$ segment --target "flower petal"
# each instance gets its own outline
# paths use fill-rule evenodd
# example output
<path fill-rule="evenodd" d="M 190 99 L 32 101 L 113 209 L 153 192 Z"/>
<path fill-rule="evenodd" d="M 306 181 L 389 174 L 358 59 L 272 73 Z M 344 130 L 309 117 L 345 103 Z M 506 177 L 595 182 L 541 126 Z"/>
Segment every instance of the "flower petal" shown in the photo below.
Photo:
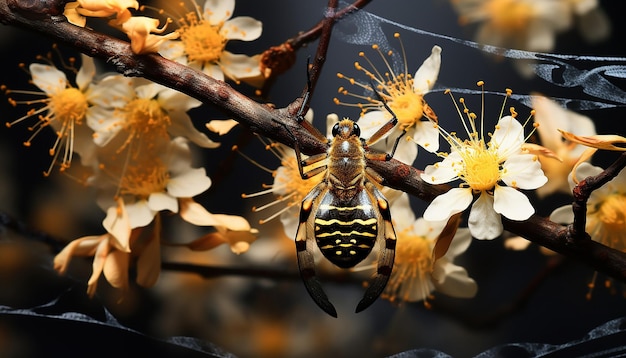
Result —
<path fill-rule="evenodd" d="M 426 166 L 423 173 L 420 176 L 423 180 L 431 184 L 441 184 L 450 182 L 454 180 L 458 177 L 456 168 L 459 168 L 462 164 L 462 160 L 458 152 L 452 152 L 443 160 L 441 162 Z"/>
<path fill-rule="evenodd" d="M 161 107 L 169 112 L 172 111 L 181 111 L 185 112 L 193 108 L 196 108 L 202 105 L 202 102 L 190 96 L 178 91 L 168 88 L 162 88 L 158 93 L 158 102 Z"/>
<path fill-rule="evenodd" d="M 90 84 L 96 73 L 96 69 L 94 60 L 90 57 L 81 53 L 81 60 L 82 64 L 76 76 L 75 80 L 77 85 L 79 89 L 84 91 L 88 86 Z"/>
<path fill-rule="evenodd" d="M 199 146 L 205 148 L 216 148 L 221 144 L 215 142 L 210 139 L 203 133 L 197 130 L 188 114 L 182 111 L 170 111 L 169 115 L 171 119 L 171 123 L 168 130 L 172 137 L 185 137 Z"/>
<path fill-rule="evenodd" d="M 548 181 L 541 168 L 541 164 L 535 155 L 529 154 L 520 154 L 510 156 L 503 164 L 504 173 L 501 179 L 508 185 L 512 187 L 524 189 L 536 189 L 544 185 Z"/>
<path fill-rule="evenodd" d="M 500 235 L 503 231 L 503 228 L 500 215 L 494 209 L 494 198 L 490 195 L 483 192 L 472 206 L 468 220 L 468 226 L 473 237 L 480 240 L 489 240 L 494 239 Z"/>
<path fill-rule="evenodd" d="M 427 93 L 434 85 L 437 79 L 440 70 L 441 62 L 441 47 L 434 45 L 431 51 L 431 54 L 422 64 L 415 74 L 413 88 L 417 92 L 423 94 Z"/>
<path fill-rule="evenodd" d="M 523 127 L 516 119 L 509 115 L 501 118 L 496 126 L 491 140 L 489 144 L 496 146 L 498 154 L 500 158 L 508 158 L 510 155 L 518 153 L 521 149 L 521 147 L 524 143 L 524 132 Z"/>
<path fill-rule="evenodd" d="M 33 83 L 42 90 L 49 96 L 64 90 L 67 86 L 68 81 L 65 74 L 61 71 L 52 66 L 36 63 L 32 63 L 29 67 Z"/>
<path fill-rule="evenodd" d="M 112 245 L 116 246 L 120 250 L 130 252 L 130 245 L 131 223 L 130 216 L 128 211 L 129 207 L 125 206 L 120 198 L 117 205 L 109 207 L 105 218 L 102 223 L 103 226 L 112 237 Z"/>
<path fill-rule="evenodd" d="M 132 228 L 145 227 L 153 221 L 156 211 L 151 210 L 148 204 L 147 200 L 140 200 L 134 203 L 126 205 L 126 209 L 130 220 L 130 227 Z"/>
<path fill-rule="evenodd" d="M 97 285 L 98 280 L 102 272 L 107 258 L 110 252 L 111 248 L 109 244 L 109 240 L 107 239 L 99 242 L 94 255 L 94 259 L 92 263 L 92 274 L 88 281 L 87 295 L 92 298 L 95 293 Z"/>
<path fill-rule="evenodd" d="M 121 75 L 113 75 L 105 77 L 95 85 L 91 85 L 86 93 L 88 101 L 95 106 L 102 106 L 108 108 L 123 108 L 128 102 L 132 100 L 135 95 L 135 91 L 133 87 L 133 81 L 126 77 Z"/>
<path fill-rule="evenodd" d="M 104 275 L 107 280 L 113 287 L 124 290 L 128 289 L 128 274 L 130 254 L 128 253 L 116 250 L 112 250 L 106 258 L 103 270 Z"/>
<path fill-rule="evenodd" d="M 409 195 L 403 192 L 390 206 L 390 210 L 395 230 L 400 231 L 414 224 L 416 220 L 415 215 L 410 205 Z"/>
<path fill-rule="evenodd" d="M 358 119 L 358 124 L 361 131 L 361 136 L 364 138 L 369 138 L 385 123 L 390 120 L 389 114 L 384 111 L 376 110 L 372 110 L 367 112 Z M 381 140 L 390 134 L 388 133 L 380 139 Z M 332 129 L 332 125 L 327 128 Z"/>
<path fill-rule="evenodd" d="M 185 47 L 182 41 L 174 40 L 168 40 L 161 44 L 159 48 L 159 54 L 168 59 L 175 61 L 184 65 L 187 65 L 187 58 L 185 54 Z"/>
<path fill-rule="evenodd" d="M 228 51 L 224 51 L 221 56 L 219 62 L 224 75 L 232 79 L 237 80 L 253 77 L 260 75 L 260 70 L 259 57 L 252 57 L 241 54 L 234 54 Z"/>
<path fill-rule="evenodd" d="M 569 224 L 573 223 L 574 219 L 574 215 L 573 210 L 571 205 L 567 205 L 558 208 L 553 211 L 550 216 L 549 219 L 554 222 L 562 224 Z"/>
<path fill-rule="evenodd" d="M 102 235 L 86 236 L 72 241 L 61 250 L 54 258 L 53 262 L 55 270 L 60 274 L 64 274 L 70 261 L 73 256 L 93 256 L 100 242 L 107 239 L 107 235 Z"/>
<path fill-rule="evenodd" d="M 513 188 L 496 185 L 494 192 L 494 198 L 493 209 L 498 213 L 503 215 L 509 219 L 520 221 L 528 219 L 535 211 L 535 210 L 527 197 L 521 192 Z"/>
<path fill-rule="evenodd" d="M 167 191 L 169 195 L 178 198 L 186 198 L 195 196 L 207 190 L 211 184 L 211 179 L 206 174 L 205 168 L 194 168 L 196 169 L 191 169 L 177 176 L 170 179 L 167 184 Z"/>
<path fill-rule="evenodd" d="M 204 4 L 204 11 L 203 16 L 205 20 L 208 20 L 211 25 L 218 25 L 228 19 L 233 15 L 235 4 L 235 0 L 206 0 Z"/>
<path fill-rule="evenodd" d="M 224 73 L 219 65 L 208 63 L 202 67 L 202 72 L 216 80 L 224 81 L 225 77 L 224 78 Z M 190 65 L 190 67 L 194 67 L 192 66 Z"/>
<path fill-rule="evenodd" d="M 227 133 L 238 124 L 238 122 L 232 119 L 228 119 L 226 120 L 212 120 L 206 123 L 206 127 L 211 131 L 220 135 L 223 135 Z"/>
<path fill-rule="evenodd" d="M 157 212 L 165 210 L 168 210 L 174 213 L 178 213 L 178 202 L 176 198 L 163 192 L 156 192 L 149 195 L 148 201 L 148 207 L 153 211 Z"/>
<path fill-rule="evenodd" d="M 433 282 L 437 291 L 452 297 L 463 298 L 470 298 L 475 296 L 477 292 L 477 285 L 475 281 L 469 277 L 467 272 L 463 267 L 455 265 L 451 263 L 447 263 L 442 265 L 435 264 L 435 267 L 433 271 Z"/>
<path fill-rule="evenodd" d="M 242 16 L 233 18 L 225 22 L 223 26 L 220 30 L 220 34 L 229 40 L 235 40 L 250 41 L 255 40 L 261 36 L 262 30 L 262 22 L 259 21 L 251 17 L 245 16 Z"/>
<path fill-rule="evenodd" d="M 452 188 L 448 192 L 438 196 L 432 201 L 423 214 L 424 219 L 431 221 L 442 221 L 447 220 L 454 214 L 461 212 L 467 208 L 473 199 L 472 193 L 470 188 Z"/>
<path fill-rule="evenodd" d="M 215 226 L 220 224 L 220 221 L 216 218 L 201 205 L 190 198 L 180 198 L 179 201 L 179 206 L 180 216 L 186 221 L 194 225 L 201 226 Z"/>
<path fill-rule="evenodd" d="M 418 144 L 423 148 L 432 153 L 435 153 L 439 148 L 439 131 L 436 125 L 428 121 L 417 122 L 414 131 L 412 134 L 412 138 L 414 142 Z"/>
<path fill-rule="evenodd" d="M 466 228 L 458 228 L 456 233 L 448 249 L 448 250 L 444 256 L 451 260 L 455 257 L 466 251 L 471 243 L 472 237 L 470 230 Z"/>

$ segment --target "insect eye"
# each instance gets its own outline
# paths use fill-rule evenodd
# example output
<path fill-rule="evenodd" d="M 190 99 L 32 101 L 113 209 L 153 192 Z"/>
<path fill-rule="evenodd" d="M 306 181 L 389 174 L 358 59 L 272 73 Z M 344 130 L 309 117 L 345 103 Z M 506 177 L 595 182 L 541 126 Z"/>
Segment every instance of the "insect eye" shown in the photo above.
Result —
<path fill-rule="evenodd" d="M 360 128 L 355 122 L 353 125 L 352 134 L 353 134 L 358 137 L 360 137 L 360 132 L 361 134 Z"/>
<path fill-rule="evenodd" d="M 339 127 L 339 123 L 337 123 L 333 126 L 332 131 L 332 136 L 335 137 L 338 135 Z"/>

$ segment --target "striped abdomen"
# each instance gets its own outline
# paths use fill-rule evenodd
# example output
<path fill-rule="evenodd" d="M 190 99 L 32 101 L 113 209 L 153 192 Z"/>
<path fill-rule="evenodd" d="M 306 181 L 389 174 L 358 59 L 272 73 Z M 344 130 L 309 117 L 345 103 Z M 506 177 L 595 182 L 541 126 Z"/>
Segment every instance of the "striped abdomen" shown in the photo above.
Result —
<path fill-rule="evenodd" d="M 375 243 L 378 233 L 378 217 L 372 205 L 372 201 L 364 189 L 356 195 L 348 202 L 340 202 L 331 192 L 327 192 L 322 199 L 314 218 L 315 237 L 318 245 L 324 256 L 336 265 L 343 268 L 353 267 L 369 255 Z"/>

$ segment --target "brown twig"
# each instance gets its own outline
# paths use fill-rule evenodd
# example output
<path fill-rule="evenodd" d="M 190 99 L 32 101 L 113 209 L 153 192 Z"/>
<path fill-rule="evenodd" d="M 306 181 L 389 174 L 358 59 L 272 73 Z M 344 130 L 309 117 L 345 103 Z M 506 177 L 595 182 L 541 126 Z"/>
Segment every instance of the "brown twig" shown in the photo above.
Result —
<path fill-rule="evenodd" d="M 296 100 L 286 107 L 277 109 L 255 102 L 223 82 L 216 80 L 188 67 L 168 60 L 156 54 L 142 55 L 133 54 L 127 42 L 68 23 L 56 10 L 63 1 L 48 0 L 40 2 L 21 0 L 0 0 L 0 19 L 3 23 L 35 31 L 73 47 L 90 56 L 102 58 L 115 65 L 118 71 L 128 76 L 140 76 L 182 92 L 218 108 L 255 132 L 293 147 L 293 136 L 297 138 L 301 151 L 309 155 L 325 152 L 326 147 L 314 138 L 293 119 L 301 104 L 301 99 Z M 590 240 L 572 240 L 567 227 L 534 215 L 528 220 L 521 222 L 502 219 L 505 229 L 562 254 L 577 258 L 595 269 L 621 281 L 626 281 L 626 254 Z M 404 191 L 428 202 L 450 188 L 444 185 L 435 186 L 427 184 L 421 180 L 419 171 L 396 160 L 385 162 L 371 162 L 371 166 L 384 177 L 388 186 Z M 324 23 L 334 22 L 337 17 L 327 18 Z M 322 35 L 330 36 L 329 31 Z M 349 10 L 344 9 L 334 14 Z"/>
<path fill-rule="evenodd" d="M 327 48 L 330 37 L 330 31 L 332 24 L 353 12 L 365 7 L 372 0 L 356 0 L 354 3 L 342 9 L 337 10 L 337 4 L 331 2 L 328 7 L 324 18 L 310 29 L 286 40 L 281 44 L 270 48 L 261 55 L 261 65 L 262 69 L 266 68 L 271 70 L 260 91 L 263 94 L 268 94 L 277 77 L 278 77 L 292 67 L 296 60 L 295 56 L 296 52 L 304 46 L 318 39 L 327 43 L 320 43 L 317 49 L 316 58 L 322 54 L 320 50 L 325 47 Z M 317 71 L 312 70 L 312 74 L 313 89 L 318 76 Z M 327 51 L 323 51 L 324 56 Z M 315 64 L 312 68 L 316 68 Z"/>
<path fill-rule="evenodd" d="M 618 175 L 620 171 L 626 167 L 626 153 L 623 153 L 615 162 L 598 175 L 586 178 L 578 183 L 573 189 L 574 201 L 572 205 L 574 214 L 574 222 L 572 226 L 571 235 L 573 239 L 588 239 L 589 237 L 586 233 L 586 224 L 587 202 L 592 192 L 600 188 Z"/>

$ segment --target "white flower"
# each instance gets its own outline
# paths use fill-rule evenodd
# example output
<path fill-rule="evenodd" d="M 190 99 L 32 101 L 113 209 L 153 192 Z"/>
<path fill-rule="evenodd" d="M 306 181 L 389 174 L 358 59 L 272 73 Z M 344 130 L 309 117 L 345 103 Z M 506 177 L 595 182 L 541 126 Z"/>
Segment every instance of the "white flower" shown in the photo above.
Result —
<path fill-rule="evenodd" d="M 240 54 L 234 54 L 224 49 L 229 41 L 234 40 L 251 41 L 257 39 L 262 33 L 262 23 L 250 17 L 243 16 L 231 18 L 234 12 L 235 0 L 206 0 L 202 14 L 195 9 L 186 15 L 177 31 L 181 35 L 178 40 L 167 41 L 161 45 L 160 52 L 163 56 L 173 60 L 195 68 L 218 80 L 223 80 L 227 77 L 236 81 L 248 77 L 255 77 L 260 75 L 259 59 Z"/>
<path fill-rule="evenodd" d="M 555 154 L 558 159 L 543 156 L 539 156 L 542 168 L 548 180 L 545 185 L 537 189 L 537 196 L 542 197 L 555 192 L 572 193 L 567 179 L 575 164 L 586 149 L 583 145 L 564 139 L 558 129 L 571 132 L 577 135 L 590 136 L 596 134 L 594 123 L 590 118 L 564 108 L 552 100 L 542 96 L 534 96 L 532 102 L 535 112 L 534 117 L 535 123 L 540 124 L 537 130 L 541 144 Z"/>
<path fill-rule="evenodd" d="M 547 181 L 537 157 L 521 149 L 525 141 L 524 128 L 513 116 L 502 117 L 497 124 L 490 141 L 486 143 L 482 128 L 482 118 L 479 128 L 475 122 L 476 115 L 467 110 L 468 123 L 462 120 L 469 139 L 463 140 L 442 130 L 452 149 L 450 154 L 443 154 L 444 160 L 436 164 L 427 166 L 421 176 L 426 182 L 433 184 L 448 183 L 459 179 L 463 182 L 460 187 L 454 188 L 434 199 L 424 213 L 424 218 L 431 221 L 447 221 L 451 216 L 465 210 L 474 200 L 469 216 L 468 224 L 472 235 L 478 239 L 494 239 L 503 232 L 500 214 L 512 220 L 520 221 L 528 219 L 535 211 L 528 198 L 517 189 L 535 189 L 543 185 Z M 474 202 L 475 194 L 479 197 Z"/>
<path fill-rule="evenodd" d="M 289 238 L 295 238 L 295 236 L 299 222 L 299 212 L 301 203 L 304 198 L 323 178 L 323 172 L 306 180 L 301 178 L 294 150 L 279 143 L 264 143 L 267 150 L 268 150 L 280 160 L 280 166 L 274 170 L 262 168 L 271 173 L 274 179 L 272 185 L 264 185 L 264 190 L 254 193 L 241 195 L 245 198 L 252 198 L 272 194 L 276 196 L 275 200 L 253 207 L 253 212 L 259 212 L 278 207 L 276 211 L 264 219 L 260 220 L 260 224 L 266 223 L 278 217 L 283 225 L 285 233 Z M 332 127 L 337 121 L 337 117 L 330 114 L 327 118 L 327 131 L 330 132 Z M 309 110 L 304 118 L 311 123 L 313 119 L 313 111 Z M 317 166 L 325 164 L 325 160 L 315 164 Z M 305 172 L 313 167 L 304 167 Z"/>
<path fill-rule="evenodd" d="M 395 140 L 403 131 L 407 131 L 407 139 L 399 141 L 396 159 L 411 164 L 417 156 L 417 148 L 414 143 L 431 152 L 436 152 L 439 148 L 439 134 L 437 128 L 437 117 L 424 99 L 424 95 L 432 89 L 437 79 L 441 63 L 441 50 L 440 46 L 434 46 L 429 57 L 422 64 L 413 76 L 408 73 L 405 65 L 405 72 L 396 74 L 386 61 L 388 68 L 383 71 L 375 69 L 368 70 L 359 63 L 355 63 L 356 69 L 365 73 L 374 82 L 375 90 L 379 93 L 398 119 L 398 126 L 386 135 L 385 144 L 380 150 L 387 152 L 391 150 Z M 342 87 L 338 91 L 345 95 L 349 95 L 362 99 L 367 99 L 368 103 L 360 103 L 356 105 L 363 109 L 362 115 L 358 122 L 364 138 L 368 138 L 385 123 L 391 119 L 392 115 L 384 107 L 383 103 L 372 93 L 366 97 L 350 93 Z M 346 77 L 342 74 L 338 74 L 340 78 L 345 78 L 352 83 L 357 84 L 369 91 L 374 90 L 368 85 L 359 84 L 354 79 Z M 371 66 L 372 62 L 361 52 L 360 54 Z M 336 104 L 351 105 L 355 104 L 343 103 L 335 99 Z M 373 48 L 384 58 L 375 44 Z M 395 37 L 399 38 L 399 34 L 395 33 Z"/>
<path fill-rule="evenodd" d="M 476 294 L 477 288 L 475 281 L 468 276 L 467 272 L 463 267 L 453 264 L 454 258 L 467 250 L 471 242 L 471 236 L 468 229 L 458 229 L 445 255 L 434 261 L 433 250 L 438 239 L 446 225 L 446 222 L 429 222 L 422 218 L 416 219 L 409 204 L 408 195 L 402 194 L 391 206 L 392 217 L 397 236 L 396 253 L 394 267 L 389 281 L 383 293 L 383 297 L 393 302 L 409 302 L 424 301 L 425 306 L 429 306 L 428 299 L 432 298 L 432 292 L 436 291 L 454 297 L 467 298 L 472 297 Z"/>
<path fill-rule="evenodd" d="M 211 181 L 203 168 L 192 168 L 191 163 L 191 154 L 186 138 L 178 137 L 167 144 L 166 149 L 162 152 L 153 153 L 141 152 L 144 154 L 137 158 L 122 156 L 102 158 L 101 163 L 102 170 L 94 177 L 89 180 L 91 184 L 103 190 L 99 193 L 98 204 L 108 212 L 104 222 L 106 230 L 120 237 L 116 232 L 119 221 L 113 218 L 119 211 L 120 203 L 115 201 L 116 196 L 122 199 L 124 208 L 129 215 L 129 224 L 123 230 L 146 226 L 152 222 L 156 213 L 165 210 L 175 213 L 179 213 L 179 200 L 193 197 L 207 190 L 211 186 Z"/>
<path fill-rule="evenodd" d="M 618 175 L 606 184 L 592 192 L 587 202 L 586 230 L 592 239 L 605 245 L 621 251 L 626 251 L 626 170 L 621 170 Z M 551 220 L 559 223 L 568 224 L 573 223 L 574 217 L 571 205 L 567 205 L 554 210 L 550 217 Z M 604 170 L 600 167 L 594 166 L 588 163 L 581 163 L 576 170 L 576 176 L 581 179 L 591 176 L 595 176 L 599 174 Z M 570 175 L 569 180 L 570 188 L 573 189 L 576 185 Z"/>
<path fill-rule="evenodd" d="M 148 139 L 155 136 L 172 137 L 183 136 L 198 145 L 205 148 L 214 148 L 220 145 L 207 138 L 206 134 L 199 132 L 195 127 L 186 111 L 201 106 L 201 102 L 182 93 L 158 84 L 141 80 L 136 80 L 137 87 L 117 96 L 123 96 L 123 105 L 118 105 L 114 111 L 103 111 L 88 119 L 88 124 L 95 132 L 93 141 L 100 146 L 105 146 L 122 131 L 125 137 L 120 145 L 124 147 L 133 141 L 141 141 L 146 134 L 151 135 Z"/>
<path fill-rule="evenodd" d="M 32 76 L 32 83 L 43 91 L 42 93 L 18 90 L 6 90 L 10 94 L 35 95 L 44 97 L 43 99 L 18 101 L 11 98 L 9 100 L 13 105 L 22 104 L 45 103 L 43 107 L 29 110 L 25 116 L 6 124 L 11 126 L 30 118 L 37 118 L 37 123 L 28 128 L 35 132 L 24 144 L 28 147 L 37 134 L 48 125 L 57 133 L 57 139 L 50 150 L 50 154 L 53 158 L 52 164 L 44 174 L 49 174 L 55 162 L 59 161 L 61 170 L 68 168 L 71 163 L 74 152 L 79 154 L 84 165 L 92 164 L 94 157 L 95 147 L 92 140 L 92 131 L 83 124 L 100 117 L 102 113 L 109 113 L 116 105 L 119 99 L 130 85 L 128 79 L 121 75 L 109 75 L 94 83 L 96 67 L 92 58 L 81 55 L 82 66 L 76 73 L 75 81 L 76 86 L 72 85 L 63 72 L 51 65 L 34 63 L 29 66 L 29 71 Z"/>
<path fill-rule="evenodd" d="M 610 33 L 610 23 L 607 16 L 598 6 L 598 0 L 450 0 L 459 15 L 459 22 L 463 25 L 478 24 L 475 40 L 480 43 L 505 48 L 517 49 L 540 52 L 549 52 L 554 49 L 557 35 L 571 28 L 577 19 L 581 35 L 589 42 L 596 42 L 606 38 Z M 516 60 L 514 64 L 522 75 L 529 76 L 533 75 L 533 69 L 528 60 L 524 61 Z"/>

